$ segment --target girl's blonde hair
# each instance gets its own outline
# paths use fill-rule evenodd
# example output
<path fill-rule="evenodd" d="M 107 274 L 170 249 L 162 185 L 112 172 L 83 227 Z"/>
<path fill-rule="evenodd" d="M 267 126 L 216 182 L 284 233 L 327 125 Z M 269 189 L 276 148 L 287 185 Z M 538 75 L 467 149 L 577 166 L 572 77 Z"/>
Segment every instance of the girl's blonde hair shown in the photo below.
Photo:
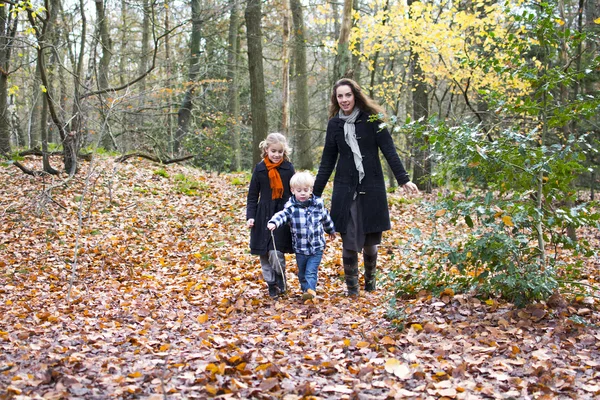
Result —
<path fill-rule="evenodd" d="M 315 178 L 309 171 L 302 171 L 294 174 L 290 180 L 290 188 L 297 188 L 308 187 L 312 188 L 314 186 Z"/>
<path fill-rule="evenodd" d="M 275 132 L 269 134 L 264 140 L 260 142 L 259 147 L 262 152 L 262 158 L 267 157 L 267 151 L 268 147 L 274 144 L 281 144 L 283 148 L 284 152 L 284 160 L 289 161 L 289 157 L 288 157 L 292 150 L 289 146 L 286 137 L 280 133 Z"/>

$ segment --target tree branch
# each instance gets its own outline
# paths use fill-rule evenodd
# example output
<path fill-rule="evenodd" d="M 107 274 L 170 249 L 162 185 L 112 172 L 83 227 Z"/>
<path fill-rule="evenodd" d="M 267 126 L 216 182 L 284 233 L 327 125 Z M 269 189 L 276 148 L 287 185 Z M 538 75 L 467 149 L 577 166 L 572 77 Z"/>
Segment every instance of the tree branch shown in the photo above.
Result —
<path fill-rule="evenodd" d="M 117 158 L 114 162 L 123 162 L 130 158 L 137 157 L 143 158 L 160 164 L 166 165 L 183 161 L 190 159 L 197 155 L 189 155 L 178 158 L 172 159 L 167 159 L 163 160 L 158 157 L 150 155 L 143 153 L 130 153 Z"/>

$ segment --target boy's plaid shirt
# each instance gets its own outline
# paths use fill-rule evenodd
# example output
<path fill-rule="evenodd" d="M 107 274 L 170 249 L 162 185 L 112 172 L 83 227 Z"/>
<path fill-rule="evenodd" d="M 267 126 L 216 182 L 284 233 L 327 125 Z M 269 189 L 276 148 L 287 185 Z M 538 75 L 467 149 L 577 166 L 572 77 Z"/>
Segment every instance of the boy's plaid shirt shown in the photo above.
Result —
<path fill-rule="evenodd" d="M 313 255 L 318 251 L 322 251 L 325 247 L 324 231 L 330 234 L 335 232 L 334 224 L 321 198 L 313 196 L 303 204 L 296 200 L 295 196 L 292 196 L 285 206 L 283 210 L 275 214 L 269 221 L 279 227 L 285 223 L 289 223 L 291 228 L 293 245 L 296 253 L 307 255 Z"/>

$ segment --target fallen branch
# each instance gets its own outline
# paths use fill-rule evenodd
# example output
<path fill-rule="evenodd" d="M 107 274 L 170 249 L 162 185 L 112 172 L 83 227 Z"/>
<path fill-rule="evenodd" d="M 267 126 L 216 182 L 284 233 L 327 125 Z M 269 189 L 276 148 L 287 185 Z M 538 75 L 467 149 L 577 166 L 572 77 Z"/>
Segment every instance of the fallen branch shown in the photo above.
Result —
<path fill-rule="evenodd" d="M 39 170 L 35 170 L 25 167 L 24 165 L 17 161 L 13 161 L 12 164 L 16 166 L 18 168 L 24 173 L 31 176 L 40 176 L 48 174 L 47 172 Z"/>
<path fill-rule="evenodd" d="M 158 157 L 151 155 L 143 153 L 130 153 L 117 158 L 115 161 L 118 162 L 123 162 L 129 159 L 134 157 L 138 157 L 146 159 L 157 163 L 166 165 L 179 162 L 189 160 L 197 155 L 188 155 L 180 158 L 163 160 Z"/>
<path fill-rule="evenodd" d="M 36 148 L 32 149 L 29 149 L 18 153 L 19 156 L 27 156 L 29 155 L 42 156 L 45 154 L 40 149 Z M 89 162 L 92 158 L 92 153 L 81 153 L 76 156 L 80 159 L 82 159 Z M 58 155 L 64 155 L 63 151 L 53 151 L 51 152 L 47 152 L 46 154 L 51 156 Z"/>

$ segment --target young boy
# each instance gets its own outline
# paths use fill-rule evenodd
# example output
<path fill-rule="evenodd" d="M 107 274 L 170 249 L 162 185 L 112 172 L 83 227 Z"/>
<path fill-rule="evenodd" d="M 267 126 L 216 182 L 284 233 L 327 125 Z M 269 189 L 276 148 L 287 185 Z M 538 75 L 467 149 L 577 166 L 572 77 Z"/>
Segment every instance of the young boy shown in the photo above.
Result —
<path fill-rule="evenodd" d="M 333 222 L 321 198 L 311 195 L 315 179 L 311 172 L 303 171 L 293 175 L 290 181 L 290 187 L 292 195 L 282 211 L 275 214 L 268 222 L 267 228 L 272 231 L 288 222 L 291 226 L 292 240 L 298 266 L 298 276 L 303 294 L 303 300 L 312 299 L 316 294 L 316 289 L 318 269 L 325 246 L 324 230 L 328 233 L 331 239 L 335 239 L 335 231 Z"/>

